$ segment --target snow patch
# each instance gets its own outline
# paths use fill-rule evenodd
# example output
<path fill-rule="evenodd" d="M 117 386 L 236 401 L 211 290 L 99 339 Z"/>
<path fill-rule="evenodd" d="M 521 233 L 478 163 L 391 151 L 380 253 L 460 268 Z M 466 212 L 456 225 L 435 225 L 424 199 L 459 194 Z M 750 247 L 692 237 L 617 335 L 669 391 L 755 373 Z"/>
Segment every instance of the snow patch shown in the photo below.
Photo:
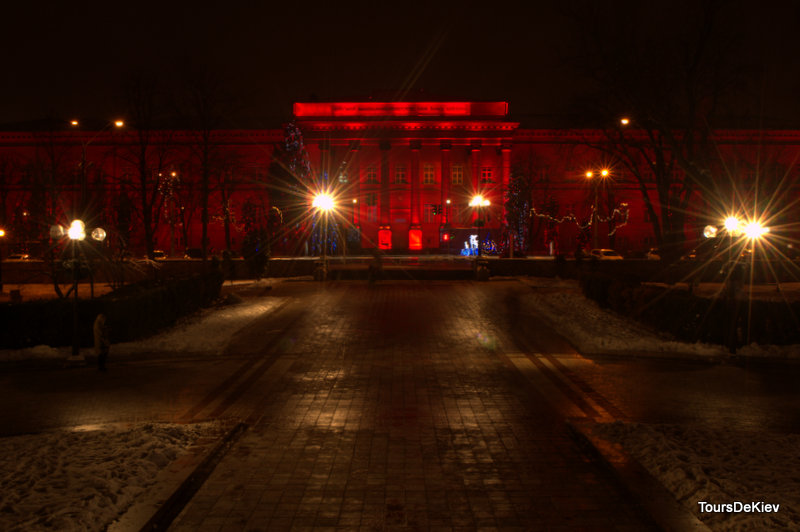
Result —
<path fill-rule="evenodd" d="M 121 514 L 154 483 L 159 472 L 202 438 L 219 435 L 220 427 L 214 423 L 183 425 L 150 423 L 123 427 L 110 425 L 78 427 L 34 435 L 0 438 L 0 530 L 57 530 L 67 532 L 103 529 Z"/>
<path fill-rule="evenodd" d="M 677 500 L 715 531 L 789 529 L 796 527 L 800 520 L 800 456 L 797 451 L 800 446 L 800 435 L 730 430 L 714 430 L 705 428 L 674 425 L 654 425 L 618 422 L 594 425 L 592 432 L 605 439 L 620 444 L 674 495 Z M 702 501 L 715 504 L 760 502 L 780 505 L 778 513 L 701 513 L 698 504 Z"/>
<path fill-rule="evenodd" d="M 680 342 L 669 336 L 598 306 L 595 302 L 586 298 L 580 291 L 577 281 L 569 280 L 523 279 L 524 283 L 533 288 L 527 300 L 530 309 L 545 320 L 564 337 L 569 338 L 579 351 L 588 354 L 606 353 L 613 354 L 628 354 L 637 356 L 658 354 L 681 355 L 689 355 L 703 357 L 717 357 L 726 355 L 725 347 L 711 344 Z"/>

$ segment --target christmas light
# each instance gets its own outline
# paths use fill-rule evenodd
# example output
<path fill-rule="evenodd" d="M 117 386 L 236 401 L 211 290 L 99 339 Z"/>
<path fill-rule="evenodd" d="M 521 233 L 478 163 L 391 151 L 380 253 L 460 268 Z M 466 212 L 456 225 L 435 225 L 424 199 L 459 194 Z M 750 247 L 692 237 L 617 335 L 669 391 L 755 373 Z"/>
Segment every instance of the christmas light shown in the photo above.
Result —
<path fill-rule="evenodd" d="M 556 218 L 544 213 L 538 213 L 535 208 L 531 208 L 530 215 L 545 219 L 552 223 L 559 225 L 566 222 L 574 222 L 581 231 L 591 227 L 594 213 L 594 207 L 589 217 L 589 221 L 585 224 L 581 224 L 578 219 L 574 214 L 570 213 L 561 218 Z M 607 234 L 612 237 L 618 229 L 627 225 L 629 218 L 629 209 L 627 203 L 621 203 L 617 209 L 616 207 L 608 217 L 597 216 L 598 223 L 605 223 L 615 221 L 619 215 L 622 219 L 621 223 L 616 223 L 613 230 Z"/>

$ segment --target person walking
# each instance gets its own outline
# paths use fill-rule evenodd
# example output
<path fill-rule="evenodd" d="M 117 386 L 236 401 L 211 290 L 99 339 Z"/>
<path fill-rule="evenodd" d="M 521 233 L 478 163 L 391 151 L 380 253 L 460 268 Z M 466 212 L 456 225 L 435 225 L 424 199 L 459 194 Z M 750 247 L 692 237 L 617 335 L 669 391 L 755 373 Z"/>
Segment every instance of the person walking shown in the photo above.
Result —
<path fill-rule="evenodd" d="M 95 352 L 97 357 L 97 365 L 99 371 L 106 371 L 106 362 L 110 349 L 110 341 L 109 330 L 105 314 L 100 313 L 95 319 L 93 327 Z"/>

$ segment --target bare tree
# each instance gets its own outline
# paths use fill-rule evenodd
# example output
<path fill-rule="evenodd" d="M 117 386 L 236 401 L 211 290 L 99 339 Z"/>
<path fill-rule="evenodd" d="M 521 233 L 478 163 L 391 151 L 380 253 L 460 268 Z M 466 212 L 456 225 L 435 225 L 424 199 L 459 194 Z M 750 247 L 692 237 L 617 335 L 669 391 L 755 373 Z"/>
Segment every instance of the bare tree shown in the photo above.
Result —
<path fill-rule="evenodd" d="M 227 208 L 234 183 L 225 173 L 229 162 L 222 152 L 217 130 L 222 127 L 226 113 L 230 112 L 233 106 L 233 99 L 227 94 L 221 78 L 203 68 L 197 69 L 187 68 L 183 74 L 182 90 L 176 100 L 177 112 L 187 127 L 187 131 L 192 139 L 190 147 L 194 161 L 200 175 L 200 189 L 199 193 L 202 234 L 201 239 L 202 259 L 207 260 L 209 244 L 208 232 L 209 216 L 209 200 L 214 179 L 218 186 L 224 182 L 223 201 L 223 209 Z M 222 216 L 226 227 L 226 245 L 230 250 L 230 218 L 229 213 Z"/>
<path fill-rule="evenodd" d="M 128 133 L 132 138 L 127 151 L 120 156 L 134 168 L 134 187 L 136 191 L 138 204 L 136 211 L 140 219 L 143 231 L 146 252 L 149 258 L 153 259 L 156 233 L 160 223 L 164 198 L 161 192 L 161 180 L 173 162 L 171 135 L 170 131 L 157 129 L 161 111 L 160 98 L 154 78 L 143 74 L 137 74 L 129 80 L 125 87 L 125 94 L 128 105 L 132 132 Z"/>
<path fill-rule="evenodd" d="M 718 158 L 713 136 L 714 128 L 728 101 L 742 79 L 730 9 L 734 3 L 711 0 L 693 1 L 679 0 L 668 5 L 625 1 L 627 9 L 614 11 L 628 14 L 621 17 L 604 12 L 602 3 L 585 2 L 571 12 L 572 19 L 577 22 L 579 42 L 575 65 L 591 79 L 596 91 L 590 100 L 583 102 L 581 109 L 589 124 L 603 131 L 602 138 L 586 139 L 589 144 L 612 155 L 637 181 L 657 243 L 676 248 L 683 242 L 686 219 L 691 202 L 699 192 L 706 195 L 715 189 L 711 170 Z M 626 124 L 619 122 L 624 116 L 630 121 Z"/>

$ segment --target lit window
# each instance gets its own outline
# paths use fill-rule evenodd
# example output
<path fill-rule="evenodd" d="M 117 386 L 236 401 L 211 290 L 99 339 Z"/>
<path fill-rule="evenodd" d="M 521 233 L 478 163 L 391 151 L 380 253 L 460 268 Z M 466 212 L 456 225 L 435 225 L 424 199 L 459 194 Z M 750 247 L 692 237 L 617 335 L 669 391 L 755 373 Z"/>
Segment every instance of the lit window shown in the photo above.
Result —
<path fill-rule="evenodd" d="M 423 184 L 428 185 L 435 184 L 435 170 L 434 165 L 430 164 L 425 164 L 423 170 Z"/>
<path fill-rule="evenodd" d="M 493 172 L 491 167 L 482 167 L 481 170 L 481 183 L 490 183 L 494 180 L 492 180 L 493 176 Z"/>
<path fill-rule="evenodd" d="M 348 177 L 346 172 L 341 172 L 338 177 L 338 181 L 341 183 L 347 183 L 348 181 Z"/>
<path fill-rule="evenodd" d="M 378 183 L 377 170 L 375 166 L 370 166 L 366 168 L 366 183 L 371 183 L 373 184 Z"/>
<path fill-rule="evenodd" d="M 394 182 L 397 184 L 401 184 L 406 183 L 406 167 L 403 165 L 397 165 L 395 168 L 395 178 Z"/>
<path fill-rule="evenodd" d="M 463 185 L 463 165 L 453 165 L 451 169 L 451 183 L 455 185 Z"/>

